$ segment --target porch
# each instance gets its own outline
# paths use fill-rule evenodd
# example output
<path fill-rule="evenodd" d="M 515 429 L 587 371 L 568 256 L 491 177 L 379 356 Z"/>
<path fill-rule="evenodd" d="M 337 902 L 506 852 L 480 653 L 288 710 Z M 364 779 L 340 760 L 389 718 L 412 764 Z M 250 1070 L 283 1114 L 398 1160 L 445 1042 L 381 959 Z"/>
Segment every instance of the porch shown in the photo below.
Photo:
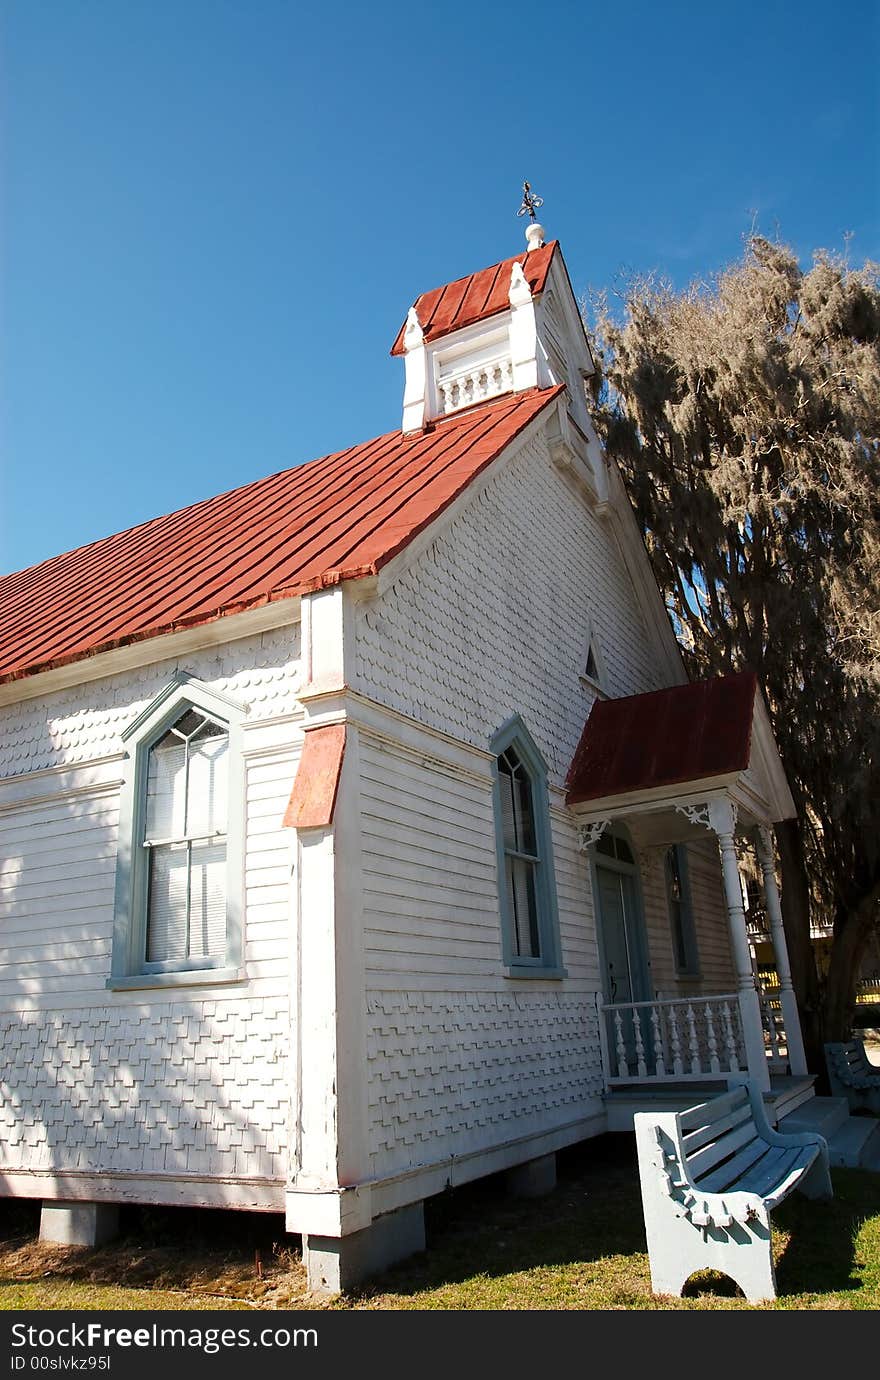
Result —
<path fill-rule="evenodd" d="M 745 673 L 594 705 L 569 773 L 567 803 L 579 820 L 581 846 L 593 870 L 604 994 L 598 1011 L 606 1096 L 609 1107 L 630 1118 L 641 1100 L 686 1106 L 703 1094 L 748 1079 L 764 1092 L 774 1122 L 812 1095 L 813 1079 L 807 1070 L 788 957 L 776 877 L 772 825 L 795 812 L 756 679 Z M 675 944 L 681 950 L 672 992 L 658 990 L 647 938 L 639 933 L 639 893 L 643 888 L 643 860 L 655 853 L 674 856 L 700 852 L 721 884 L 717 923 L 726 937 L 728 987 L 712 989 L 713 978 L 688 961 L 686 935 L 679 933 Z M 778 982 L 772 993 L 761 986 L 750 945 L 739 866 L 740 849 L 755 849 Z M 713 869 L 709 841 L 718 849 Z"/>
<path fill-rule="evenodd" d="M 634 1112 L 652 1110 L 681 1110 L 751 1077 L 738 992 L 625 1003 L 598 1003 L 606 1093 L 605 1098 L 609 1131 L 631 1130 Z M 760 1009 L 767 1079 L 763 1094 L 769 1121 L 774 1125 L 813 1096 L 814 1074 L 791 1072 L 782 1012 L 770 997 L 760 997 Z"/>

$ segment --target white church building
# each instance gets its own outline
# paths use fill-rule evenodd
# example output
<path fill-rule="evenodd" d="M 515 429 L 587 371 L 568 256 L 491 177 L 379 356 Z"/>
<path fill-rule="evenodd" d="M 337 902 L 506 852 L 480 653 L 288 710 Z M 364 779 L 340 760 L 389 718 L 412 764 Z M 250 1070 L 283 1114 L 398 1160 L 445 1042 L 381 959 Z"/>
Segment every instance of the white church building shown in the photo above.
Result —
<path fill-rule="evenodd" d="M 784 1107 L 810 1094 L 781 925 L 770 829 L 794 810 L 760 694 L 750 673 L 690 685 L 619 474 L 603 453 L 588 413 L 584 381 L 595 368 L 560 247 L 531 224 L 527 252 L 417 297 L 391 351 L 405 366 L 402 425 L 386 435 L 194 505 L 0 579 L 0 1195 L 41 1199 L 45 1237 L 90 1243 L 109 1235 L 120 1203 L 185 1204 L 282 1213 L 302 1244 L 312 1286 L 337 1288 L 424 1245 L 423 1201 L 447 1187 L 505 1169 L 524 1193 L 552 1186 L 557 1149 L 630 1122 L 645 1097 L 752 1077 Z M 749 950 L 736 850 L 757 845 L 782 995 L 775 1013 L 762 1008 Z"/>

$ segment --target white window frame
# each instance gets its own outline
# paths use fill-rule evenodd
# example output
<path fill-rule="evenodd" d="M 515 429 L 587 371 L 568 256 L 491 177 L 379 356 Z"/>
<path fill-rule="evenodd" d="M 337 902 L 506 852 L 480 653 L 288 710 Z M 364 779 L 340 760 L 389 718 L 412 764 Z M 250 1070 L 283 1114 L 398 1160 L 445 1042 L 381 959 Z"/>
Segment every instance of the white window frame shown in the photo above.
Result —
<path fill-rule="evenodd" d="M 124 780 L 121 790 L 111 973 L 106 985 L 112 989 L 164 987 L 235 982 L 243 978 L 243 938 L 245 778 L 241 726 L 247 707 L 218 693 L 187 672 L 179 672 L 122 735 L 127 751 Z M 149 751 L 188 709 L 203 712 L 228 732 L 228 820 L 226 842 L 226 954 L 191 958 L 174 963 L 148 963 L 146 957 L 148 902 L 149 851 L 144 845 Z"/>

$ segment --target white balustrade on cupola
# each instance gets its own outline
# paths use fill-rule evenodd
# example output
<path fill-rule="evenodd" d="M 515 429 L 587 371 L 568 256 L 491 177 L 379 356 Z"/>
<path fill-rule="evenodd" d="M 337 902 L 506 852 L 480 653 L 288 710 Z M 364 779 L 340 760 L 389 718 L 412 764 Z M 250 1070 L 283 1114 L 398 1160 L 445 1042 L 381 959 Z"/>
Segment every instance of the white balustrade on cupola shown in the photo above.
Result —
<path fill-rule="evenodd" d="M 512 359 L 507 355 L 487 363 L 464 367 L 439 378 L 437 384 L 439 410 L 445 415 L 511 391 L 513 387 Z"/>

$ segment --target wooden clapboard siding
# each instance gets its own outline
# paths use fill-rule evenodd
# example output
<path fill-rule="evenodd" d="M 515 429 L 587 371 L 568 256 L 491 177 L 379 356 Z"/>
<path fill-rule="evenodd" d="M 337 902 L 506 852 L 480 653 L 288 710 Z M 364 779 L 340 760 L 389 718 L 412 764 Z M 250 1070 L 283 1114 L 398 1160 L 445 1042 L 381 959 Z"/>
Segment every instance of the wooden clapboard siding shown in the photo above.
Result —
<path fill-rule="evenodd" d="M 565 981 L 508 979 L 503 972 L 491 784 L 483 759 L 474 758 L 474 772 L 460 771 L 431 759 L 427 740 L 424 755 L 360 733 L 361 862 L 368 1024 L 368 1084 L 373 1172 L 382 1175 L 471 1150 L 490 1149 L 512 1137 L 567 1126 L 600 1111 L 601 1076 L 595 1021 L 596 958 L 586 874 L 570 822 L 552 819 L 562 949 L 571 976 Z"/>
<path fill-rule="evenodd" d="M 687 854 L 699 964 L 699 975 L 679 975 L 675 969 L 673 941 L 664 870 L 665 848 L 642 850 L 639 858 L 653 990 L 669 997 L 681 993 L 717 993 L 733 991 L 736 987 L 735 971 L 730 951 L 728 926 L 717 851 L 711 841 L 688 844 Z"/>

